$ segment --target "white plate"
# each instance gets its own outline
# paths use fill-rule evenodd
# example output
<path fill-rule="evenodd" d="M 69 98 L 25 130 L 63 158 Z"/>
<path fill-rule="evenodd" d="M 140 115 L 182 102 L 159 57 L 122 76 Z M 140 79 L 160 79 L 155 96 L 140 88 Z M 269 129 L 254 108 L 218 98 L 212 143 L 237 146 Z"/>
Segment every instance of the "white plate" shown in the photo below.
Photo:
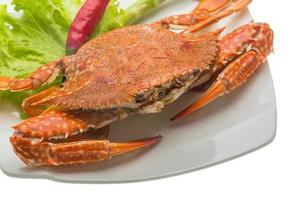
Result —
<path fill-rule="evenodd" d="M 140 115 L 115 123 L 111 127 L 110 140 L 115 141 L 121 141 L 152 136 L 160 134 L 164 136 L 162 141 L 152 148 L 114 158 L 110 160 L 94 164 L 68 167 L 55 167 L 27 168 L 13 152 L 8 140 L 13 131 L 10 127 L 20 121 L 11 113 L 18 110 L 12 106 L 1 104 L 0 111 L 0 125 L 1 129 L 0 140 L 0 166 L 4 173 L 10 176 L 26 178 L 46 178 L 57 181 L 70 182 L 105 183 L 139 181 L 160 178 L 180 174 L 213 165 L 239 156 L 257 149 L 271 142 L 275 136 L 276 126 L 276 104 L 271 75 L 267 62 L 246 85 L 226 96 L 217 100 L 196 113 L 178 122 L 170 123 L 168 119 L 187 105 L 201 94 L 194 92 L 190 92 L 168 107 L 161 114 Z M 184 1 L 174 1 L 166 5 L 145 21 L 150 22 L 168 15 L 188 12 L 196 5 L 197 1 L 188 0 Z M 227 31 L 252 20 L 248 10 L 221 21 L 217 26 L 229 24 Z"/>

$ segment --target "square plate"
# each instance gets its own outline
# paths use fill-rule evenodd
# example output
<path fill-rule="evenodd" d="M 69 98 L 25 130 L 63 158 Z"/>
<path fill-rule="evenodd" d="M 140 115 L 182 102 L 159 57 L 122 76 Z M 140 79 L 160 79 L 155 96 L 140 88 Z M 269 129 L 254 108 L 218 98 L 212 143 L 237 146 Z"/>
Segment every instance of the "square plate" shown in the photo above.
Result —
<path fill-rule="evenodd" d="M 58 181 L 71 182 L 103 183 L 139 181 L 160 178 L 188 172 L 229 160 L 257 149 L 271 142 L 275 136 L 276 128 L 276 105 L 273 85 L 268 63 L 265 63 L 247 84 L 228 95 L 215 101 L 201 110 L 178 122 L 170 123 L 168 119 L 200 96 L 199 92 L 189 92 L 158 114 L 137 115 L 111 125 L 111 133 L 109 137 L 110 141 L 123 141 L 152 136 L 160 134 L 164 136 L 161 142 L 151 148 L 132 153 L 106 161 L 94 164 L 63 167 L 49 167 L 29 168 L 25 166 L 13 152 L 8 138 L 13 132 L 12 126 L 20 120 L 13 114 L 18 110 L 14 106 L 1 102 L 0 111 L 1 132 L 0 137 L 0 166 L 4 173 L 10 176 L 26 178 L 45 178 Z M 141 23 L 152 22 L 168 15 L 190 12 L 198 1 L 190 0 L 184 1 L 172 1 L 166 4 Z M 252 19 L 248 11 L 244 11 L 227 18 L 214 26 L 214 28 L 229 25 L 224 34 L 238 26 L 250 22 Z M 123 6 L 131 2 L 122 0 Z"/>

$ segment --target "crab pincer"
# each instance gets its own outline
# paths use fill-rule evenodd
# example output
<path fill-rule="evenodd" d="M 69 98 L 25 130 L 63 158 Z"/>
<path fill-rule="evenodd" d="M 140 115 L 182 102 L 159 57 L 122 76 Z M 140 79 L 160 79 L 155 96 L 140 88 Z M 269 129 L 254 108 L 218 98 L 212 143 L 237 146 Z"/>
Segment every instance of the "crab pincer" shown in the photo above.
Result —
<path fill-rule="evenodd" d="M 158 142 L 162 138 L 159 136 L 123 143 L 112 143 L 107 140 L 99 140 L 81 141 L 61 143 L 42 142 L 33 140 L 16 135 L 11 136 L 10 140 L 14 148 L 15 153 L 29 166 L 43 166 L 47 165 L 56 166 L 63 165 L 80 164 L 87 163 L 96 162 L 109 159 L 112 157 L 120 155 L 143 148 L 147 146 L 152 145 Z"/>
<path fill-rule="evenodd" d="M 75 164 L 95 162 L 109 159 L 114 156 L 120 155 L 143 148 L 156 143 L 161 140 L 161 136 L 157 136 L 123 143 L 112 143 L 102 137 L 95 137 L 96 134 L 102 136 L 107 133 L 106 129 L 99 129 L 104 126 L 103 120 L 98 113 L 96 119 L 92 112 L 87 115 L 83 113 L 59 112 L 52 111 L 23 121 L 14 127 L 15 131 L 14 135 L 9 138 L 16 154 L 29 166 L 54 165 L 54 166 Z M 89 130 L 92 128 L 97 128 L 97 130 Z"/>

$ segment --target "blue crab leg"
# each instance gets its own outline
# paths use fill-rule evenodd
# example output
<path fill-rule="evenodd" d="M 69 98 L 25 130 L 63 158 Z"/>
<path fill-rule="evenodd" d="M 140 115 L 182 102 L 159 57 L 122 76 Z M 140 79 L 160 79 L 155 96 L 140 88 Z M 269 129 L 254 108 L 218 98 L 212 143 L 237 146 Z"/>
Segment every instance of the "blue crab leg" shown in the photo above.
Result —
<path fill-rule="evenodd" d="M 226 68 L 219 74 L 216 80 L 208 90 L 194 103 L 175 116 L 170 119 L 171 121 L 180 119 L 203 107 L 217 98 L 227 93 L 228 93 L 242 85 L 248 80 L 265 61 L 267 57 L 273 50 L 273 32 L 267 24 L 259 23 L 251 23 L 241 27 L 224 37 L 224 38 L 220 43 L 221 48 L 220 53 L 215 63 L 217 69 L 222 68 L 221 64 Z M 230 61 L 233 57 L 234 59 L 230 63 Z M 236 50 L 240 47 L 239 51 Z"/>
<path fill-rule="evenodd" d="M 35 95 L 29 97 L 24 100 L 22 104 L 22 107 L 25 113 L 30 117 L 36 116 L 44 112 L 46 110 L 41 108 L 40 108 L 37 106 L 32 106 L 32 104 L 36 102 L 41 100 L 51 94 L 53 94 L 51 95 L 57 94 L 60 92 L 60 88 L 58 87 L 52 87 L 50 88 L 45 90 Z"/>
<path fill-rule="evenodd" d="M 44 65 L 40 67 L 35 71 L 28 77 L 23 79 L 13 78 L 4 77 L 0 77 L 0 90 L 21 91 L 29 90 L 41 87 L 43 85 L 54 80 L 61 70 L 60 67 L 61 60 L 56 60 Z"/>
<path fill-rule="evenodd" d="M 201 98 L 178 114 L 174 117 L 170 119 L 171 121 L 180 119 L 186 116 L 203 107 L 217 98 L 225 94 L 230 92 L 236 88 L 242 85 L 250 76 L 254 74 L 254 73 L 262 63 L 258 58 L 257 53 L 253 51 L 249 51 L 236 60 L 227 67 L 219 76 L 217 80 L 201 97 Z"/>
<path fill-rule="evenodd" d="M 231 3 L 227 4 L 229 5 L 225 7 L 210 15 L 210 16 L 198 21 L 198 23 L 196 23 L 188 27 L 188 29 L 184 32 L 190 32 L 188 33 L 196 32 L 203 28 L 224 18 L 234 13 L 242 10 L 246 8 L 252 1 L 253 0 L 232 0 L 234 1 L 229 1 L 233 3 Z"/>
<path fill-rule="evenodd" d="M 186 26 L 190 26 L 196 24 L 202 20 L 209 18 L 212 14 L 214 12 L 220 9 L 230 2 L 232 0 L 207 0 L 205 1 L 200 1 L 196 7 L 191 13 L 187 14 L 176 15 L 172 16 L 162 19 L 162 23 L 167 24 L 179 25 Z"/>

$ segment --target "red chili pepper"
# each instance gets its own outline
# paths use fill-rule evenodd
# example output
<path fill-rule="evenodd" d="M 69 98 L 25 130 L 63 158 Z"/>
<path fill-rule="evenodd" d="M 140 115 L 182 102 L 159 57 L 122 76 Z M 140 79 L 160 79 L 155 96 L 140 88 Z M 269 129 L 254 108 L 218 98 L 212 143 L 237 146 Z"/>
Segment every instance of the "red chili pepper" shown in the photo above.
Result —
<path fill-rule="evenodd" d="M 69 28 L 66 46 L 67 55 L 73 54 L 76 53 L 79 48 L 88 41 L 90 36 L 101 19 L 109 2 L 109 0 L 86 0 L 82 7 L 80 9 L 72 23 L 70 28 Z"/>

